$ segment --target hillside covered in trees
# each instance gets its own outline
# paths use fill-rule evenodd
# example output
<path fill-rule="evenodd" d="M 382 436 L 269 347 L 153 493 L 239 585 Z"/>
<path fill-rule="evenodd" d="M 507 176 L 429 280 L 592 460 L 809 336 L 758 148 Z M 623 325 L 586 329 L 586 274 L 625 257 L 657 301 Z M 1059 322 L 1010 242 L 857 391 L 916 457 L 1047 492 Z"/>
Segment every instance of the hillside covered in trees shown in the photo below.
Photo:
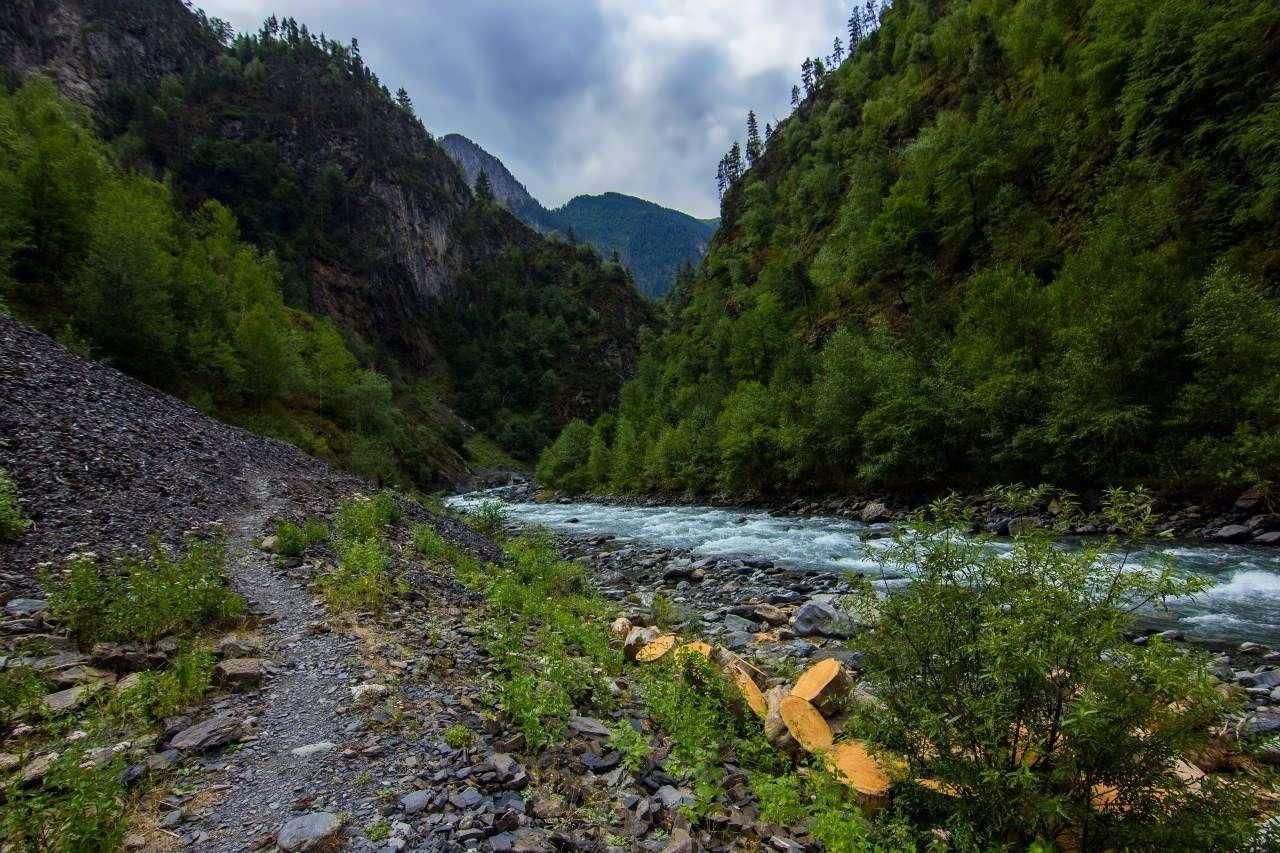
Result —
<path fill-rule="evenodd" d="M 926 491 L 1022 480 L 1086 487 L 1124 482 L 1191 488 L 1280 481 L 1280 8 L 1257 0 L 1149 3 L 1090 0 L 1000 0 L 982 3 L 898 0 L 878 14 L 854 13 L 847 39 L 827 59 L 806 61 L 792 116 L 735 148 L 720 166 L 724 221 L 698 275 L 672 297 L 668 330 L 649 345 L 617 411 L 568 428 L 542 459 L 543 477 L 562 488 L 693 492 L 809 492 L 863 487 Z"/>
<path fill-rule="evenodd" d="M 501 161 L 463 135 L 451 134 L 441 139 L 442 146 L 464 171 L 473 186 L 483 174 L 494 197 L 527 224 L 546 234 L 557 234 L 573 242 L 583 241 L 607 257 L 615 257 L 631 272 L 641 293 L 656 301 L 670 292 L 684 269 L 699 263 L 718 225 L 718 220 L 702 220 L 645 200 L 615 192 L 576 196 L 559 208 L 548 209 L 532 195 Z"/>
<path fill-rule="evenodd" d="M 221 417 L 283 439 L 383 480 L 424 486 L 463 476 L 470 460 L 466 414 L 519 455 L 532 459 L 561 425 L 611 404 L 636 355 L 638 330 L 651 315 L 624 270 L 583 249 L 544 239 L 495 204 L 475 199 L 464 177 L 414 115 L 407 92 L 391 95 L 361 58 L 357 41 L 337 43 L 294 21 L 271 18 L 258 33 L 240 35 L 175 1 L 130 3 L 41 4 L 0 13 L 0 62 L 12 82 L 0 105 L 0 236 L 0 293 L 15 315 Z M 467 349 L 477 315 L 519 335 L 519 348 L 495 336 L 484 359 Z M 489 387 L 539 390 L 538 394 L 472 393 Z"/>

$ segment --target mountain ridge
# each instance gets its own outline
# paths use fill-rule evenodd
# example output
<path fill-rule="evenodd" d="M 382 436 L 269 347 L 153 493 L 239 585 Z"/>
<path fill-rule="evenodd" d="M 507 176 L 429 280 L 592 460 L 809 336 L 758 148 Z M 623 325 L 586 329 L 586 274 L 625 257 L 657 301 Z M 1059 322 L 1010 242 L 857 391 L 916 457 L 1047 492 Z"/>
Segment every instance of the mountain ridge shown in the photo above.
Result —
<path fill-rule="evenodd" d="M 631 271 L 640 291 L 652 300 L 661 298 L 671 291 L 682 269 L 698 265 L 719 224 L 719 219 L 700 219 L 645 199 L 613 191 L 575 196 L 557 208 L 549 208 L 535 198 L 501 160 L 464 135 L 453 133 L 441 138 L 441 145 L 458 164 L 473 186 L 482 170 L 488 178 L 495 198 L 527 224 L 544 233 L 556 233 L 574 240 L 584 240 L 607 257 L 616 252 L 624 265 Z"/>

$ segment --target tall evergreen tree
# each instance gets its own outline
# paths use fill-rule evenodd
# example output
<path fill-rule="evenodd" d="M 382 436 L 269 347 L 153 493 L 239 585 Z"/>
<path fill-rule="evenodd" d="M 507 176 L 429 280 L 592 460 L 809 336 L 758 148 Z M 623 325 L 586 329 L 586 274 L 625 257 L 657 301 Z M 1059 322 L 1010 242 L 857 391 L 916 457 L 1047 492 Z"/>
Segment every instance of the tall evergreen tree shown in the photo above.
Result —
<path fill-rule="evenodd" d="M 721 158 L 718 165 L 716 177 L 719 197 L 723 197 L 728 185 L 727 166 L 727 155 Z"/>
<path fill-rule="evenodd" d="M 494 201 L 494 196 L 489 176 L 485 170 L 481 170 L 476 178 L 475 187 L 475 193 L 478 200 L 485 202 L 490 202 Z"/>
<path fill-rule="evenodd" d="M 764 134 L 764 141 L 766 149 L 771 144 L 775 131 L 771 123 L 766 123 Z"/>
<path fill-rule="evenodd" d="M 727 162 L 729 183 L 731 185 L 739 179 L 743 173 L 744 169 L 742 149 L 739 143 L 735 141 L 729 152 Z"/>
<path fill-rule="evenodd" d="M 762 153 L 763 149 L 757 118 L 754 111 L 749 111 L 747 121 L 747 133 L 746 156 L 748 166 L 754 166 Z"/>
<path fill-rule="evenodd" d="M 799 107 L 800 101 L 800 89 L 798 85 L 793 85 L 791 93 L 791 104 L 794 109 Z"/>
<path fill-rule="evenodd" d="M 831 63 L 833 67 L 838 67 L 844 59 L 844 48 L 840 38 L 836 35 L 833 45 L 833 51 L 831 57 Z"/>
<path fill-rule="evenodd" d="M 851 55 L 856 51 L 857 45 L 861 42 L 864 32 L 862 15 L 856 5 L 850 15 L 847 26 L 848 26 L 849 49 Z"/>
<path fill-rule="evenodd" d="M 812 95 L 814 88 L 814 61 L 807 57 L 802 64 L 802 82 L 806 97 Z"/>
<path fill-rule="evenodd" d="M 413 114 L 413 107 L 411 99 L 406 89 L 402 87 L 396 91 L 395 100 L 398 106 L 407 113 Z"/>

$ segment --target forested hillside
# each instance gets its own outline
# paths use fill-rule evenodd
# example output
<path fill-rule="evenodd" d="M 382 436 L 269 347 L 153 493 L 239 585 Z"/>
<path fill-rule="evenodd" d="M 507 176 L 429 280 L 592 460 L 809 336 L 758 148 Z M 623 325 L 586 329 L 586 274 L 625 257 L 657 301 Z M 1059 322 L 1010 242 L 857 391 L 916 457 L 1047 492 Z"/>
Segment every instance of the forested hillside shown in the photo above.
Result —
<path fill-rule="evenodd" d="M 608 258 L 615 255 L 632 274 L 639 292 L 656 301 L 671 291 L 683 269 L 699 263 L 718 225 L 718 220 L 701 220 L 645 200 L 613 192 L 596 195 L 578 195 L 561 207 L 550 210 L 537 201 L 501 161 L 466 137 L 453 133 L 441 139 L 441 145 L 464 171 L 473 186 L 483 174 L 495 199 L 514 213 L 520 220 L 544 233 L 555 233 L 573 242 L 584 241 Z"/>
<path fill-rule="evenodd" d="M 543 459 L 543 476 L 567 488 L 691 491 L 816 491 L 863 487 L 930 489 L 1022 480 L 1080 486 L 1139 481 L 1151 485 L 1201 487 L 1280 480 L 1280 6 L 1257 0 L 1164 3 L 1039 0 L 952 2 L 898 0 L 874 20 L 851 20 L 849 53 L 806 64 L 794 114 L 746 147 L 750 168 L 742 169 L 740 146 L 722 165 L 724 222 L 697 277 L 673 298 L 669 330 L 649 347 L 618 411 L 568 429 Z"/>
<path fill-rule="evenodd" d="M 519 436 L 510 448 L 529 459 L 571 416 L 589 416 L 611 403 L 636 351 L 636 334 L 650 315 L 624 273 L 593 254 L 547 241 L 496 206 L 475 199 L 462 174 L 414 115 L 407 92 L 392 96 L 363 62 L 358 47 L 318 36 L 294 20 L 270 19 L 258 33 L 231 37 L 226 26 L 168 0 L 158 4 L 49 3 L 0 15 L 0 57 L 13 80 L 36 79 L 6 99 L 0 154 L 7 279 L 4 291 L 16 315 L 220 416 L 287 440 L 377 478 L 427 485 L 466 474 L 468 427 L 453 412 L 463 408 L 495 437 Z M 458 344 L 478 314 L 502 319 L 538 357 L 503 358 L 513 351 L 495 334 L 494 353 L 481 360 Z M 488 383 L 536 388 L 540 394 L 469 396 Z M 93 114 L 74 108 L 35 76 L 43 73 Z"/>

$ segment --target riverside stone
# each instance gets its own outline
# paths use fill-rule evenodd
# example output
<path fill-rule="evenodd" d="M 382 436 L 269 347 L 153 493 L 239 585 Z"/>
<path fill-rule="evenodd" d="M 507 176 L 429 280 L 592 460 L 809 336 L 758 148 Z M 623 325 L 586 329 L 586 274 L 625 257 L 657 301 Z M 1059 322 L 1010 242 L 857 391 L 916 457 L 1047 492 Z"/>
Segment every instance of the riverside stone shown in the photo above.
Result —
<path fill-rule="evenodd" d="M 280 849 L 289 853 L 311 850 L 335 837 L 342 828 L 342 820 L 337 815 L 327 812 L 312 812 L 292 819 L 284 824 L 277 834 L 276 843 Z"/>

